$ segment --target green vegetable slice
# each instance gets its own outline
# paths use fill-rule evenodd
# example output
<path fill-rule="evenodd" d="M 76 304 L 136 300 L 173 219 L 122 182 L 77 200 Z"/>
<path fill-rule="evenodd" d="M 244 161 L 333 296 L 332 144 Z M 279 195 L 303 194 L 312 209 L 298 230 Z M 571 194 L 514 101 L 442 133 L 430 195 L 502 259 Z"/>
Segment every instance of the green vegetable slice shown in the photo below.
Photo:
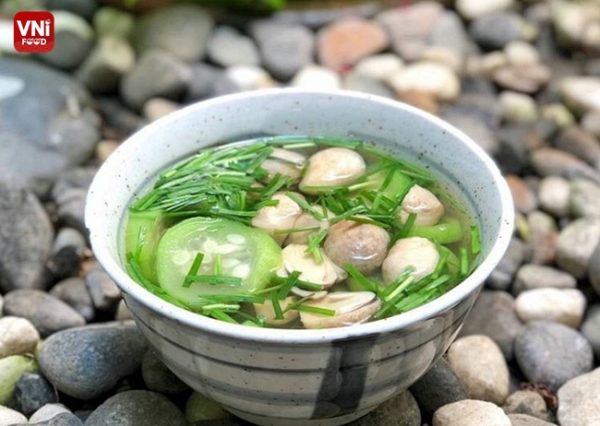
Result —
<path fill-rule="evenodd" d="M 447 244 L 456 242 L 461 240 L 463 237 L 462 227 L 458 219 L 450 217 L 435 225 L 430 226 L 414 225 L 409 231 L 407 236 L 411 237 L 414 236 L 421 237 L 436 241 L 441 244 Z"/>
<path fill-rule="evenodd" d="M 135 257 L 143 275 L 152 281 L 156 281 L 156 271 L 155 267 L 156 253 L 156 249 L 160 239 L 167 226 L 167 222 L 161 211 L 130 211 L 129 215 L 128 224 L 125 235 L 125 247 L 126 253 L 130 253 Z"/>
<path fill-rule="evenodd" d="M 219 218 L 196 217 L 183 221 L 167 230 L 159 242 L 156 257 L 158 282 L 165 292 L 178 299 L 192 308 L 201 309 L 203 295 L 253 293 L 266 287 L 269 283 L 274 273 L 282 264 L 281 248 L 269 235 L 260 229 L 252 228 L 235 221 Z M 191 266 L 196 266 L 199 253 L 203 256 L 198 272 Z M 215 264 L 217 267 L 218 275 L 215 275 Z"/>

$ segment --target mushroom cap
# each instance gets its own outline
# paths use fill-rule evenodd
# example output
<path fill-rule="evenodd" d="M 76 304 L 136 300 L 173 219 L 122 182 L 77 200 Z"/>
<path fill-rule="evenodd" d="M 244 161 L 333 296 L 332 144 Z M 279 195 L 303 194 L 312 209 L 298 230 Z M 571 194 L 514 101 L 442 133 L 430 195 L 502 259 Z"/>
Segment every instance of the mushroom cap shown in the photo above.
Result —
<path fill-rule="evenodd" d="M 251 222 L 252 226 L 265 230 L 268 233 L 277 241 L 281 244 L 288 235 L 284 233 L 275 232 L 292 228 L 296 220 L 302 213 L 301 207 L 294 201 L 284 193 L 279 192 L 273 195 L 272 199 L 278 201 L 277 206 L 268 206 L 261 208 Z"/>
<path fill-rule="evenodd" d="M 331 260 L 340 266 L 350 263 L 356 266 L 359 271 L 365 274 L 369 274 L 374 272 L 382 265 L 387 253 L 387 247 L 390 241 L 390 236 L 383 228 L 370 224 L 362 224 L 351 221 L 343 221 L 332 226 L 324 243 L 324 251 Z"/>
<path fill-rule="evenodd" d="M 325 289 L 338 282 L 347 278 L 347 273 L 336 265 L 324 253 L 322 263 L 317 263 L 313 255 L 306 253 L 308 245 L 290 244 L 282 250 L 283 260 L 283 265 L 282 270 L 278 271 L 278 275 L 284 274 L 287 275 L 295 271 L 301 272 L 299 279 L 305 281 L 323 285 Z"/>
<path fill-rule="evenodd" d="M 290 310 L 286 312 L 284 312 L 283 316 L 284 318 L 280 320 L 275 319 L 275 314 L 272 302 L 267 299 L 264 303 L 260 304 L 256 303 L 253 304 L 254 309 L 256 314 L 264 317 L 266 323 L 273 326 L 281 326 L 285 325 L 289 323 L 298 317 L 298 311 L 294 310 Z M 287 297 L 279 302 L 282 310 L 285 310 L 288 306 L 296 301 L 294 297 Z"/>
<path fill-rule="evenodd" d="M 362 156 L 355 151 L 345 148 L 334 147 L 325 149 L 315 153 L 309 158 L 307 167 L 305 171 L 304 176 L 300 183 L 300 190 L 308 194 L 319 193 L 323 189 L 336 186 L 349 184 L 353 182 L 364 174 L 366 170 L 366 164 Z"/>
<path fill-rule="evenodd" d="M 405 223 L 411 213 L 416 213 L 415 224 L 418 225 L 429 226 L 437 224 L 443 216 L 445 212 L 445 208 L 438 198 L 430 191 L 418 185 L 414 185 L 408 192 L 401 203 L 401 208 L 398 215 L 402 223 Z"/>
<path fill-rule="evenodd" d="M 416 282 L 434 271 L 439 261 L 440 256 L 434 243 L 425 238 L 417 237 L 412 237 L 408 238 L 400 239 L 392 246 L 382 265 L 382 272 L 385 283 L 391 283 L 411 265 L 414 269 L 413 276 Z"/>
<path fill-rule="evenodd" d="M 310 236 L 315 234 L 321 230 L 329 228 L 330 223 L 328 219 L 320 220 L 316 219 L 313 215 L 307 212 L 303 212 L 296 220 L 293 226 L 294 229 L 306 228 L 319 227 L 319 230 L 310 230 L 298 232 L 291 232 L 286 240 L 286 244 L 308 244 Z M 324 212 L 325 217 L 329 218 L 335 216 L 333 213 L 328 210 L 324 209 L 319 206 L 314 206 L 319 210 Z"/>
<path fill-rule="evenodd" d="M 305 327 L 310 329 L 333 328 L 363 323 L 369 320 L 381 306 L 381 302 L 374 293 L 366 291 L 358 292 L 333 292 L 320 299 L 307 302 L 305 304 L 311 306 L 332 309 L 336 311 L 335 315 L 330 317 L 301 311 L 300 316 L 302 322 Z"/>
<path fill-rule="evenodd" d="M 271 154 L 261 165 L 262 168 L 266 170 L 269 174 L 271 176 L 278 174 L 291 177 L 295 181 L 299 180 L 302 174 L 302 172 L 306 164 L 306 156 L 300 153 L 293 151 L 280 148 L 274 148 Z"/>

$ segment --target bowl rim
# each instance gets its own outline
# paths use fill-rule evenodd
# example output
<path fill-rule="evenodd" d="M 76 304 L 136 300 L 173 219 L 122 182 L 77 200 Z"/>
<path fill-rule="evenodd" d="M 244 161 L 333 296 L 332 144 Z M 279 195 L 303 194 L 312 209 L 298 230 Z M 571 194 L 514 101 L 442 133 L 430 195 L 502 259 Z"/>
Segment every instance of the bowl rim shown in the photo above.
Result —
<path fill-rule="evenodd" d="M 100 225 L 100 221 L 94 219 L 91 211 L 104 205 L 102 192 L 95 190 L 117 165 L 110 157 L 102 164 L 90 186 L 85 207 L 85 223 L 90 233 L 90 242 L 97 261 L 114 280 L 123 292 L 157 314 L 196 329 L 211 333 L 243 340 L 285 344 L 311 344 L 356 338 L 362 336 L 392 332 L 415 324 L 449 310 L 478 289 L 500 261 L 508 247 L 513 232 L 514 210 L 512 197 L 508 185 L 491 157 L 466 134 L 436 116 L 412 106 L 388 98 L 356 92 L 336 90 L 312 90 L 288 88 L 275 88 L 222 96 L 195 103 L 159 119 L 132 134 L 122 144 L 142 143 L 146 136 L 157 126 L 167 126 L 185 116 L 210 106 L 237 102 L 250 98 L 266 98 L 274 96 L 288 96 L 296 94 L 348 98 L 394 108 L 420 117 L 451 134 L 469 149 L 484 165 L 487 173 L 491 176 L 499 194 L 502 207 L 499 231 L 488 256 L 482 261 L 469 277 L 451 290 L 434 300 L 410 311 L 384 319 L 346 327 L 323 329 L 308 329 L 260 328 L 227 323 L 180 308 L 156 296 L 133 280 L 111 255 L 103 232 L 94 232 L 94 228 Z M 119 147 L 111 157 L 118 157 Z"/>

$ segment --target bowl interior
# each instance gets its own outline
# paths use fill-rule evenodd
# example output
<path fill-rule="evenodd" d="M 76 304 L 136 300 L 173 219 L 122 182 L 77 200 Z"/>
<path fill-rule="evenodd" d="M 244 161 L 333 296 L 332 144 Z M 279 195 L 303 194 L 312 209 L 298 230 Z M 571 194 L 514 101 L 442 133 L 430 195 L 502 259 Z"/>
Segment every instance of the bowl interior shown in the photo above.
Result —
<path fill-rule="evenodd" d="M 218 143 L 243 140 L 264 135 L 321 135 L 362 138 L 406 159 L 424 165 L 438 175 L 449 192 L 474 215 L 481 228 L 482 250 L 480 265 L 470 277 L 450 292 L 422 307 L 397 317 L 353 327 L 353 333 L 378 329 L 374 324 L 387 323 L 387 327 L 395 327 L 425 318 L 452 306 L 477 289 L 500 259 L 508 244 L 512 232 L 513 208 L 508 188 L 492 160 L 469 138 L 451 126 L 433 116 L 406 105 L 381 98 L 347 92 L 318 92 L 279 89 L 222 97 L 196 104 L 154 122 L 129 138 L 103 165 L 91 186 L 86 207 L 86 225 L 89 229 L 92 246 L 99 261 L 125 292 L 165 315 L 174 316 L 200 327 L 215 328 L 236 334 L 233 330 L 244 327 L 217 322 L 175 307 L 152 295 L 128 277 L 123 268 L 120 237 L 127 206 L 160 170 L 204 147 Z M 331 338 L 343 336 L 342 329 L 319 331 L 320 336 L 329 333 Z M 309 339 L 311 330 L 294 330 L 292 334 L 303 333 Z M 283 333 L 273 330 L 252 330 L 257 333 Z"/>

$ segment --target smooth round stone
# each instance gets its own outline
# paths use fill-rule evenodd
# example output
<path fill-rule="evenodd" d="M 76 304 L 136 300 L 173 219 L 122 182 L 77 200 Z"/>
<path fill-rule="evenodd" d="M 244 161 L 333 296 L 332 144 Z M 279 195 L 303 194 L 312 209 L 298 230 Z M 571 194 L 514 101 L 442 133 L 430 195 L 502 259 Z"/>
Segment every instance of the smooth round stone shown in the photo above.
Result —
<path fill-rule="evenodd" d="M 421 414 L 416 401 L 409 391 L 403 391 L 398 395 L 382 404 L 376 409 L 365 416 L 354 422 L 350 423 L 350 426 L 421 426 Z"/>
<path fill-rule="evenodd" d="M 178 103 L 171 101 L 167 99 L 159 98 L 153 98 L 146 101 L 142 109 L 143 115 L 148 121 L 154 121 L 167 115 L 177 110 L 181 107 Z"/>
<path fill-rule="evenodd" d="M 47 264 L 48 268 L 55 279 L 61 279 L 77 275 L 80 271 L 81 265 L 84 260 L 89 254 L 89 250 L 84 236 L 76 229 L 69 227 L 63 227 L 58 232 L 54 241 L 50 258 Z"/>
<path fill-rule="evenodd" d="M 570 206 L 570 182 L 563 178 L 556 176 L 550 176 L 541 180 L 538 190 L 538 197 L 541 208 L 551 214 L 557 217 L 564 217 L 569 214 Z"/>
<path fill-rule="evenodd" d="M 134 33 L 134 46 L 137 52 L 141 54 L 156 49 L 161 49 L 184 61 L 193 62 L 200 60 L 204 55 L 207 43 L 214 24 L 212 16 L 201 7 L 190 4 L 180 4 L 159 8 L 142 16 L 136 23 Z"/>
<path fill-rule="evenodd" d="M 469 19 L 473 19 L 510 8 L 513 4 L 513 0 L 498 0 L 484 1 L 486 2 L 475 0 L 457 0 L 455 7 L 462 17 Z"/>
<path fill-rule="evenodd" d="M 120 38 L 124 40 L 128 40 L 133 31 L 135 21 L 133 15 L 124 11 L 111 7 L 103 7 L 98 9 L 93 18 L 93 27 L 98 38 L 109 36 Z"/>
<path fill-rule="evenodd" d="M 330 90 L 335 90 L 341 88 L 341 80 L 337 73 L 327 68 L 314 65 L 307 65 L 306 67 L 302 68 L 296 76 L 291 80 L 291 85 L 295 87 L 307 89 Z"/>
<path fill-rule="evenodd" d="M 561 93 L 566 104 L 572 108 L 577 112 L 586 112 L 596 110 L 596 111 L 600 110 L 600 77 L 595 77 L 580 76 L 576 77 L 569 77 L 563 80 L 560 87 Z"/>
<path fill-rule="evenodd" d="M 95 12 L 98 7 L 98 3 L 94 0 L 47 0 L 46 7 L 50 10 L 65 10 L 80 16 L 86 19 L 91 19 Z"/>
<path fill-rule="evenodd" d="M 85 278 L 85 283 L 92 300 L 94 306 L 97 310 L 106 311 L 114 311 L 118 303 L 121 299 L 121 294 L 119 288 L 111 278 L 102 270 L 98 269 L 94 269 L 87 274 Z"/>
<path fill-rule="evenodd" d="M 570 380 L 559 389 L 557 394 L 559 402 L 557 416 L 561 426 L 593 426 L 600 423 L 600 395 L 600 367 L 587 374 L 584 374 Z"/>
<path fill-rule="evenodd" d="M 585 277 L 594 250 L 600 241 L 600 219 L 594 218 L 582 218 L 572 222 L 561 231 L 557 242 L 556 253 L 556 261 L 560 268 L 570 273 L 577 278 L 581 278 Z"/>
<path fill-rule="evenodd" d="M 508 417 L 511 422 L 512 426 L 556 426 L 555 423 L 551 423 L 529 415 L 523 414 L 509 414 Z"/>
<path fill-rule="evenodd" d="M 0 358 L 0 406 L 9 404 L 13 400 L 15 387 L 20 378 L 26 373 L 35 373 L 38 367 L 34 359 L 29 356 L 16 355 Z"/>
<path fill-rule="evenodd" d="M 576 179 L 571 182 L 570 209 L 573 215 L 577 217 L 596 217 L 600 216 L 600 186 L 593 182 L 583 179 Z"/>
<path fill-rule="evenodd" d="M 22 414 L 17 411 L 4 406 L 0 406 L 0 426 L 8 426 L 18 424 L 27 424 L 28 422 L 27 418 Z"/>
<path fill-rule="evenodd" d="M 537 210 L 530 213 L 527 217 L 527 224 L 529 231 L 529 241 L 531 252 L 530 262 L 534 264 L 549 264 L 554 262 L 558 235 L 557 225 L 553 217 Z"/>
<path fill-rule="evenodd" d="M 498 152 L 498 141 L 494 133 L 495 125 L 487 122 L 485 118 L 486 112 L 478 111 L 477 107 L 473 108 L 460 106 L 453 104 L 451 105 L 443 105 L 440 117 L 460 129 L 473 139 L 480 147 L 490 154 L 494 154 Z M 434 93 L 422 92 L 425 94 L 435 99 Z M 398 96 L 402 96 L 406 93 L 398 92 Z"/>
<path fill-rule="evenodd" d="M 561 132 L 554 142 L 554 145 L 559 149 L 569 152 L 577 157 L 593 166 L 594 166 L 600 163 L 600 144 L 594 135 L 586 132 L 579 127 L 575 126 L 570 126 Z"/>
<path fill-rule="evenodd" d="M 499 86 L 504 89 L 531 94 L 536 94 L 545 85 L 551 80 L 551 69 L 542 64 L 531 65 L 516 67 L 517 66 L 503 67 L 493 73 L 493 81 Z"/>
<path fill-rule="evenodd" d="M 415 91 L 430 94 L 438 100 L 449 101 L 454 99 L 460 95 L 460 81 L 454 72 L 449 68 L 441 64 L 430 62 L 418 62 L 407 66 L 389 78 L 389 83 L 398 93 Z"/>
<path fill-rule="evenodd" d="M 386 33 L 376 22 L 357 18 L 352 18 L 336 22 L 322 29 L 317 36 L 317 55 L 321 64 L 336 71 L 342 71 L 352 66 L 361 59 L 369 56 L 385 49 L 388 44 L 388 38 Z"/>
<path fill-rule="evenodd" d="M 97 171 L 96 167 L 82 167 L 69 170 L 61 174 L 54 185 L 51 196 L 58 208 L 57 214 L 60 222 L 65 225 L 75 228 L 83 234 L 87 235 L 88 231 L 85 226 L 84 219 L 85 203 L 89 186 Z"/>
<path fill-rule="evenodd" d="M 588 310 L 585 321 L 583 323 L 581 329 L 582 334 L 585 336 L 590 343 L 593 349 L 597 359 L 600 360 L 600 304 L 596 304 L 591 306 Z"/>
<path fill-rule="evenodd" d="M 463 67 L 463 58 L 455 51 L 449 48 L 441 46 L 431 46 L 422 52 L 422 54 L 419 58 L 419 61 L 427 61 L 437 63 L 439 63 L 448 67 L 456 73 L 461 74 Z"/>
<path fill-rule="evenodd" d="M 593 365 L 593 356 L 592 349 L 589 343 L 581 334 L 569 327 L 556 323 L 539 321 L 532 323 L 525 327 L 515 340 L 515 355 L 522 372 L 530 382 L 545 385 L 555 390 L 572 378 L 590 371 Z"/>
<path fill-rule="evenodd" d="M 596 138 L 600 138 L 600 110 L 598 111 L 591 111 L 585 114 L 582 118 L 580 123 L 583 130 L 589 133 L 594 135 Z"/>
<path fill-rule="evenodd" d="M 235 88 L 235 91 L 246 91 L 270 88 L 275 87 L 276 83 L 266 71 L 260 67 L 250 66 L 235 66 L 228 68 L 225 72 L 225 78 L 231 82 Z M 226 92 L 230 88 L 225 88 Z"/>
<path fill-rule="evenodd" d="M 587 302 L 585 297 L 581 291 L 574 289 L 539 288 L 522 292 L 517 298 L 515 304 L 517 313 L 523 322 L 527 322 L 539 320 L 551 321 L 561 323 L 574 328 L 578 328 L 582 321 Z"/>
<path fill-rule="evenodd" d="M 517 272 L 513 287 L 513 293 L 517 295 L 523 291 L 544 288 L 567 289 L 575 289 L 577 282 L 573 276 L 565 272 L 555 268 L 547 266 L 530 264 L 525 264 Z"/>
<path fill-rule="evenodd" d="M 536 209 L 538 202 L 536 195 L 523 179 L 515 175 L 507 175 L 505 178 L 511 192 L 516 210 L 522 213 L 528 213 Z"/>
<path fill-rule="evenodd" d="M 120 144 L 114 140 L 103 140 L 98 143 L 96 149 L 95 156 L 99 163 L 102 163 L 107 160 L 112 153 L 117 149 Z"/>
<path fill-rule="evenodd" d="M 21 376 L 15 387 L 14 394 L 15 402 L 20 412 L 29 416 L 46 404 L 58 402 L 58 394 L 52 385 L 41 375 L 32 373 L 26 373 Z"/>
<path fill-rule="evenodd" d="M 448 362 L 452 369 L 465 385 L 471 398 L 488 401 L 501 405 L 509 394 L 509 373 L 505 358 L 497 344 L 489 337 L 482 335 L 471 335 L 456 340 L 450 347 L 447 354 Z"/>
<path fill-rule="evenodd" d="M 532 391 L 523 390 L 521 391 L 517 391 L 508 396 L 502 409 L 508 414 L 522 414 L 534 417 L 543 420 L 549 420 L 550 415 L 547 408 L 545 401 L 539 393 Z"/>
<path fill-rule="evenodd" d="M 474 20 L 469 29 L 472 37 L 479 45 L 487 49 L 492 50 L 502 49 L 508 44 L 513 41 L 526 39 L 530 31 L 526 22 L 520 16 L 515 13 L 495 13 L 483 16 Z"/>
<path fill-rule="evenodd" d="M 535 47 L 528 43 L 521 41 L 514 41 L 507 44 L 504 49 L 504 53 L 509 64 L 515 66 L 526 66 L 536 64 L 540 62 L 539 54 L 535 48 Z"/>
<path fill-rule="evenodd" d="M 534 122 L 538 117 L 538 113 L 536 104 L 532 97 L 527 95 L 511 91 L 505 91 L 500 94 L 499 100 L 503 116 L 506 121 L 513 122 Z"/>
<path fill-rule="evenodd" d="M 150 390 L 165 394 L 173 394 L 183 392 L 189 389 L 189 387 L 170 371 L 166 366 L 155 354 L 152 350 L 148 350 L 145 354 L 142 360 L 142 376 L 147 388 Z"/>
<path fill-rule="evenodd" d="M 122 378 L 132 373 L 140 366 L 142 357 L 145 352 L 147 344 L 132 322 L 116 322 L 77 328 L 56 333 L 45 341 L 38 353 L 38 362 L 43 373 L 61 392 L 76 398 L 86 400 L 95 398 L 110 390 Z"/>
<path fill-rule="evenodd" d="M 518 269 L 524 261 L 527 253 L 525 244 L 520 240 L 516 238 L 512 238 L 508 248 L 501 260 L 486 282 L 487 286 L 493 289 L 502 290 L 508 290 L 513 282 L 513 278 Z"/>
<path fill-rule="evenodd" d="M 213 33 L 208 42 L 207 51 L 207 55 L 211 61 L 221 66 L 226 67 L 237 65 L 251 65 L 256 66 L 260 65 L 260 59 L 257 47 L 251 39 L 239 33 L 235 28 L 226 26 L 219 26 Z"/>
<path fill-rule="evenodd" d="M 70 413 L 61 413 L 43 422 L 36 423 L 36 425 L 41 426 L 83 426 L 82 420 L 74 414 Z M 26 426 L 24 425 L 18 425 L 21 426 Z"/>
<path fill-rule="evenodd" d="M 165 397 L 159 394 L 152 392 L 140 390 L 132 390 L 119 393 L 109 398 L 95 410 L 92 413 L 87 419 L 85 425 L 88 426 L 104 426 L 108 424 L 112 426 L 135 426 L 139 425 L 174 426 L 186 426 L 187 423 L 184 416 L 178 408 Z"/>
<path fill-rule="evenodd" d="M 29 353 L 34 353 L 36 346 L 40 340 L 40 336 L 37 330 L 30 321 L 24 318 L 5 316 L 0 319 L 0 359 L 12 355 L 19 355 Z"/>
<path fill-rule="evenodd" d="M 375 95 L 393 98 L 394 96 L 393 92 L 379 80 L 355 72 L 351 72 L 344 77 L 343 84 L 344 90 L 351 90 L 358 91 Z"/>
<path fill-rule="evenodd" d="M 568 110 L 566 106 L 561 103 L 557 102 L 541 106 L 541 118 L 549 121 L 555 124 L 559 128 L 567 128 L 574 125 L 576 122 L 576 120 L 572 113 Z"/>
<path fill-rule="evenodd" d="M 70 306 L 88 321 L 92 320 L 95 315 L 95 309 L 89 292 L 83 279 L 78 277 L 73 278 L 69 278 L 58 283 L 50 291 L 51 295 L 61 300 Z"/>
<path fill-rule="evenodd" d="M 65 413 L 69 414 L 71 413 L 63 404 L 55 403 L 47 404 L 38 409 L 30 418 L 30 423 L 35 424 L 45 422 L 52 419 L 61 414 Z"/>
<path fill-rule="evenodd" d="M 133 319 L 133 318 L 124 300 L 121 300 L 118 305 L 117 310 L 115 316 L 115 320 L 118 321 L 124 321 Z"/>
<path fill-rule="evenodd" d="M 55 67 L 66 70 L 71 70 L 77 67 L 88 55 L 93 43 L 94 34 L 93 30 L 86 20 L 75 14 L 65 11 L 53 11 L 55 32 L 54 33 L 55 40 L 54 47 L 50 52 L 36 55 L 43 61 Z"/>
<path fill-rule="evenodd" d="M 225 420 L 230 416 L 220 405 L 197 392 L 193 392 L 187 400 L 185 408 L 185 417 L 188 422 L 194 424 L 199 422 L 203 422 Z"/>
<path fill-rule="evenodd" d="M 39 332 L 42 337 L 48 336 L 58 331 L 74 327 L 80 326 L 85 324 L 85 320 L 81 315 L 68 305 L 59 299 L 47 293 L 37 290 L 15 290 L 5 295 L 5 302 L 3 310 L 5 315 L 11 315 L 25 318 L 29 320 Z"/>
<path fill-rule="evenodd" d="M 425 417 L 431 417 L 436 410 L 443 406 L 459 401 L 467 399 L 469 396 L 464 385 L 451 368 L 445 358 L 440 358 L 434 366 L 423 376 L 411 386 L 410 390 L 412 394 L 418 402 L 421 409 Z"/>
<path fill-rule="evenodd" d="M 403 68 L 404 63 L 400 57 L 391 53 L 385 53 L 387 54 L 382 54 L 370 56 L 361 60 L 354 66 L 353 71 L 354 73 L 381 81 L 385 81 L 392 75 Z"/>
<path fill-rule="evenodd" d="M 511 426 L 511 422 L 502 409 L 493 404 L 488 402 L 470 399 L 456 402 L 442 407 L 436 411 L 433 417 L 433 426 L 479 426 L 483 425 L 490 426 Z"/>

